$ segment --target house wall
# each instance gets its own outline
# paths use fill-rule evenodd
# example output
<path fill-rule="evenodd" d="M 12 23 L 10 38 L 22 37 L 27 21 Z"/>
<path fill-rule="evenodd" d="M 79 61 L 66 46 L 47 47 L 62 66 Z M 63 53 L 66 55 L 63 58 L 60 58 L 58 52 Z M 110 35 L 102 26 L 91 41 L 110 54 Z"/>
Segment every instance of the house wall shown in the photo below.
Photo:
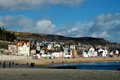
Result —
<path fill-rule="evenodd" d="M 30 47 L 25 46 L 27 47 L 19 46 L 18 49 L 18 55 L 29 56 L 30 54 Z"/>
<path fill-rule="evenodd" d="M 17 55 L 28 56 L 30 56 L 30 43 L 28 42 L 18 42 L 17 44 L 17 48 L 18 50 Z"/>
<path fill-rule="evenodd" d="M 11 54 L 15 54 L 17 51 L 17 46 L 15 45 L 8 45 L 8 50 Z"/>

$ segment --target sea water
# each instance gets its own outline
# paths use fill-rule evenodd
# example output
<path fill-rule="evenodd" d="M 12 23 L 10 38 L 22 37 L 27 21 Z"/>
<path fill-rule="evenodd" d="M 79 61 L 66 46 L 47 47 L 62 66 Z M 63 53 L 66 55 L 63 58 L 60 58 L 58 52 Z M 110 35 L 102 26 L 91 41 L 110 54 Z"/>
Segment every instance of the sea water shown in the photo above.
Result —
<path fill-rule="evenodd" d="M 88 62 L 80 63 L 66 64 L 60 64 L 52 65 L 52 67 L 60 69 L 64 68 L 62 69 L 68 69 L 66 68 L 71 69 L 73 68 L 74 69 L 78 69 L 91 70 L 116 70 L 120 69 L 120 62 L 118 61 L 114 61 L 116 62 Z"/>

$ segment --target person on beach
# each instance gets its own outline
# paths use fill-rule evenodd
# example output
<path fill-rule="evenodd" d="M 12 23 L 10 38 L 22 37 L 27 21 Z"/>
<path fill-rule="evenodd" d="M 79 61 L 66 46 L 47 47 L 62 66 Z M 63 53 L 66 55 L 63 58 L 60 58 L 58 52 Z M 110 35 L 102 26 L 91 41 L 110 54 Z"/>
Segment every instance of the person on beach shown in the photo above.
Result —
<path fill-rule="evenodd" d="M 9 62 L 9 69 L 11 66 L 11 62 Z"/>
<path fill-rule="evenodd" d="M 27 62 L 26 66 L 27 64 L 27 69 L 29 67 L 29 63 Z"/>
<path fill-rule="evenodd" d="M 5 60 L 3 63 L 3 68 L 7 67 L 6 66 Z"/>

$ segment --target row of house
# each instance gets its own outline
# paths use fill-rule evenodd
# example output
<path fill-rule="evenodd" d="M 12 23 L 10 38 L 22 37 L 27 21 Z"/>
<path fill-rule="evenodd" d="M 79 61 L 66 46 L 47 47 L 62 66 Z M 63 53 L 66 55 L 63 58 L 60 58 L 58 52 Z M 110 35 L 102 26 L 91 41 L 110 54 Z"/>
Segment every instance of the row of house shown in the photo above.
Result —
<path fill-rule="evenodd" d="M 22 56 L 33 56 L 37 55 L 39 58 L 42 57 L 77 57 L 77 51 L 75 49 L 75 45 L 71 45 L 68 47 L 63 44 L 65 43 L 59 43 L 61 44 L 54 42 L 35 42 L 37 43 L 23 41 L 19 41 L 14 45 L 8 45 L 8 49 L 10 53 L 10 54 Z"/>
<path fill-rule="evenodd" d="M 58 42 L 48 42 L 46 41 L 42 42 L 38 42 L 22 41 L 18 41 L 14 44 L 16 45 L 8 45 L 8 49 L 10 53 L 10 54 L 22 56 L 37 56 L 38 58 L 45 57 L 52 57 L 50 58 L 59 57 L 66 57 L 64 58 L 69 57 L 78 57 L 78 52 L 81 50 L 81 52 L 79 54 L 81 54 L 83 58 L 84 57 L 95 57 L 100 56 L 105 57 L 109 55 L 107 54 L 111 55 L 113 54 L 112 50 L 110 53 L 107 48 L 102 48 L 99 46 L 98 45 L 97 49 L 91 46 L 92 47 L 88 46 L 83 46 L 83 45 L 81 46 L 80 44 L 76 45 L 74 44 L 68 45 L 62 42 L 56 43 Z M 115 53 L 114 51 L 115 54 L 119 54 L 119 52 L 117 49 Z"/>
<path fill-rule="evenodd" d="M 120 54 L 118 50 L 110 51 L 109 52 L 107 48 L 100 48 L 96 49 L 92 47 L 91 48 L 90 47 L 88 51 L 83 51 L 83 55 L 81 56 L 86 57 L 105 57 L 103 58 L 108 57 L 113 57 L 115 55 L 119 56 Z"/>

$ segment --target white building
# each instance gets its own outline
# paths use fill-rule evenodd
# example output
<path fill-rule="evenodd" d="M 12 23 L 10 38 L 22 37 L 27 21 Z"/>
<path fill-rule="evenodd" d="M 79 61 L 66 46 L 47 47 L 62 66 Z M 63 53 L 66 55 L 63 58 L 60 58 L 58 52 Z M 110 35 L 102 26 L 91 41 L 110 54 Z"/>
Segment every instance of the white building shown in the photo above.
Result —
<path fill-rule="evenodd" d="M 83 51 L 83 55 L 81 55 L 85 58 L 88 58 L 89 57 L 87 52 L 85 51 Z"/>
<path fill-rule="evenodd" d="M 107 57 L 108 52 L 106 48 L 103 52 L 103 57 Z"/>
<path fill-rule="evenodd" d="M 70 53 L 69 48 L 64 48 L 64 53 L 63 54 L 65 58 L 70 58 L 71 57 Z"/>
<path fill-rule="evenodd" d="M 99 55 L 103 57 L 107 57 L 108 51 L 109 50 L 100 48 L 98 51 Z"/>
<path fill-rule="evenodd" d="M 29 56 L 30 54 L 30 44 L 28 43 L 22 43 L 22 45 L 18 45 L 18 51 L 17 55 L 25 56 Z"/>
<path fill-rule="evenodd" d="M 76 48 L 76 46 L 74 45 L 70 45 L 70 49 L 75 50 Z"/>
<path fill-rule="evenodd" d="M 48 44 L 48 50 L 52 50 L 53 46 L 53 44 Z"/>
<path fill-rule="evenodd" d="M 93 57 L 97 57 L 98 56 L 98 52 L 96 51 L 94 51 Z"/>
<path fill-rule="evenodd" d="M 31 49 L 30 52 L 30 56 L 32 56 L 36 54 L 36 50 L 35 49 Z"/>
<path fill-rule="evenodd" d="M 92 46 L 88 51 L 88 55 L 89 57 L 93 57 L 94 55 L 95 50 Z"/>
<path fill-rule="evenodd" d="M 102 56 L 102 54 L 104 50 L 101 48 L 98 50 L 98 56 Z"/>
<path fill-rule="evenodd" d="M 17 46 L 15 45 L 8 45 L 8 51 L 12 54 L 16 54 L 17 52 Z"/>
<path fill-rule="evenodd" d="M 117 50 L 115 50 L 115 54 L 118 55 L 119 53 L 119 51 Z"/>
<path fill-rule="evenodd" d="M 58 58 L 63 57 L 63 52 L 52 52 L 51 57 L 54 58 Z"/>

